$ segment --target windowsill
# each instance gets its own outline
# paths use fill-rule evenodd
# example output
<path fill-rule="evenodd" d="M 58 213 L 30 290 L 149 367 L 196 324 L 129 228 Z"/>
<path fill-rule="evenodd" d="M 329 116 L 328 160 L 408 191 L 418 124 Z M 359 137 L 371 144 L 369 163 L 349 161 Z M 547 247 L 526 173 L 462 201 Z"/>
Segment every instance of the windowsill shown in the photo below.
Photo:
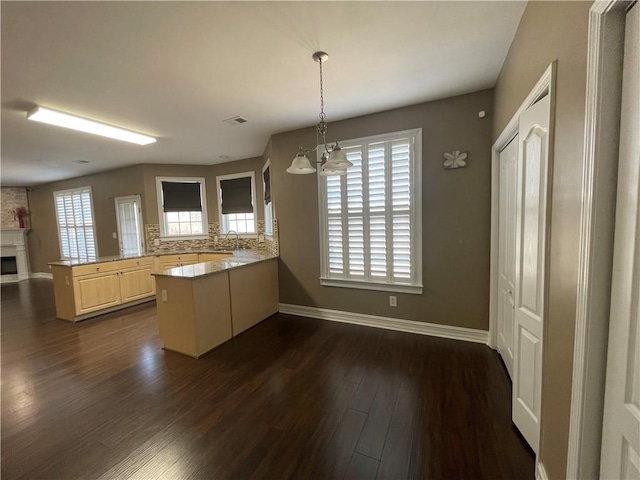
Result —
<path fill-rule="evenodd" d="M 323 286 L 347 288 L 368 290 L 403 293 L 414 294 L 423 294 L 423 285 L 397 284 L 393 284 L 378 282 L 371 282 L 355 280 L 334 279 L 328 278 L 320 278 L 320 284 Z"/>
<path fill-rule="evenodd" d="M 194 240 L 205 240 L 211 238 L 207 235 L 174 235 L 172 236 L 161 236 L 160 239 L 162 241 L 173 241 Z"/>

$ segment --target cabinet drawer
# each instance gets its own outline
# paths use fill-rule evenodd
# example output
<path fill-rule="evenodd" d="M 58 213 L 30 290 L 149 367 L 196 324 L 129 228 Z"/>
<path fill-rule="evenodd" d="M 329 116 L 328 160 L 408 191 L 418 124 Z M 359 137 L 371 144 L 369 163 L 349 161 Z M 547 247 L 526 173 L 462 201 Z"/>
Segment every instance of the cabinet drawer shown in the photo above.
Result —
<path fill-rule="evenodd" d="M 110 272 L 118 270 L 120 268 L 118 260 L 117 261 L 109 262 L 97 263 L 88 265 L 74 266 L 72 269 L 72 275 L 75 277 L 93 274 Z"/>
<path fill-rule="evenodd" d="M 154 262 L 153 257 L 141 257 L 143 258 L 130 259 L 117 261 L 118 267 L 120 269 L 124 269 L 140 267 L 148 267 L 153 266 Z"/>
<path fill-rule="evenodd" d="M 180 263 L 184 264 L 186 262 L 198 263 L 198 253 L 193 253 L 191 254 L 178 254 L 162 255 L 158 257 L 161 264 L 162 263 Z"/>

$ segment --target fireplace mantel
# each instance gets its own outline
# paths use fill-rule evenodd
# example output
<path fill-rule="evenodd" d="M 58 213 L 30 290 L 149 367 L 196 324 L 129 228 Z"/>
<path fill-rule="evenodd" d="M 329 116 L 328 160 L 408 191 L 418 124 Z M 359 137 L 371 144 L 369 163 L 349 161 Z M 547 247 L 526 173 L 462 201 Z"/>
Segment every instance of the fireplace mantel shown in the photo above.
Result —
<path fill-rule="evenodd" d="M 0 229 L 0 250 L 1 256 L 12 256 L 16 257 L 17 271 L 17 275 L 2 275 L 0 279 L 1 283 L 6 283 L 17 282 L 29 278 L 28 246 L 26 236 L 28 229 Z"/>

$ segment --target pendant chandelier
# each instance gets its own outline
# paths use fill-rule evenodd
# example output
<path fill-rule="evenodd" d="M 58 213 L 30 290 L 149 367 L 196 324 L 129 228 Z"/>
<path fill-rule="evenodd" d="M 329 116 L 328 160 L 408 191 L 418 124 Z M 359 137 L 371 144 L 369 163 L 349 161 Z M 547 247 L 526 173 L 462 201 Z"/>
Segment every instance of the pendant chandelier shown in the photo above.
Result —
<path fill-rule="evenodd" d="M 320 112 L 319 116 L 320 120 L 316 127 L 316 147 L 308 149 L 299 146 L 299 150 L 291 165 L 286 171 L 292 174 L 310 174 L 316 172 L 316 168 L 312 164 L 320 164 L 320 175 L 324 176 L 343 175 L 347 174 L 347 168 L 354 166 L 347 158 L 345 153 L 341 149 L 337 141 L 332 146 L 328 145 L 326 140 L 327 124 L 325 121 L 323 87 L 323 79 L 322 64 L 328 60 L 328 54 L 319 50 L 312 55 L 313 60 L 319 63 L 320 81 Z M 307 155 L 315 151 L 319 148 L 323 148 L 324 150 L 320 161 L 311 162 Z M 320 137 L 322 141 L 320 144 Z"/>

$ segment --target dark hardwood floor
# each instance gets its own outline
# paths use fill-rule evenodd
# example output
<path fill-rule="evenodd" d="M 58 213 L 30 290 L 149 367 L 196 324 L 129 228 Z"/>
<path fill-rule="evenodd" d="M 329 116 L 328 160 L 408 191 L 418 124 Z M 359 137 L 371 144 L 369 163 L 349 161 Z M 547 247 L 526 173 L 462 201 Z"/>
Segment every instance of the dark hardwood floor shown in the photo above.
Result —
<path fill-rule="evenodd" d="M 153 303 L 75 324 L 55 319 L 51 281 L 32 280 L 1 287 L 1 417 L 2 478 L 47 479 L 133 478 L 268 479 L 371 479 L 534 479 L 534 458 L 510 421 L 510 382 L 496 353 L 481 345 L 278 314 L 198 360 L 161 350 Z"/>

